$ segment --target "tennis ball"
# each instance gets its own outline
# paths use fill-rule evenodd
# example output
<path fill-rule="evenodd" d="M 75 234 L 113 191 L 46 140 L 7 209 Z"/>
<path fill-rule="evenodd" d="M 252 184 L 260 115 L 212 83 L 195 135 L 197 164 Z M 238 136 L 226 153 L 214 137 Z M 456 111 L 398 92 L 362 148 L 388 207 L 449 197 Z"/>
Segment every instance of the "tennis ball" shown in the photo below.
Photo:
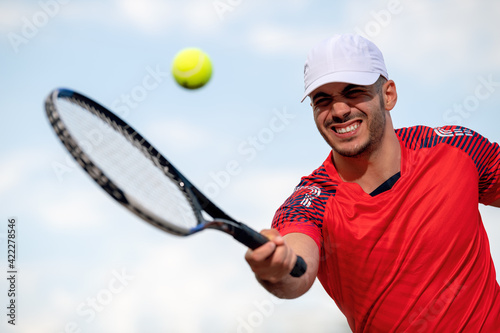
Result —
<path fill-rule="evenodd" d="M 189 89 L 197 89 L 205 85 L 210 80 L 212 73 L 212 65 L 209 56 L 201 50 L 197 48 L 187 48 L 180 51 L 175 57 L 172 64 L 172 74 L 177 83 L 183 87 Z"/>

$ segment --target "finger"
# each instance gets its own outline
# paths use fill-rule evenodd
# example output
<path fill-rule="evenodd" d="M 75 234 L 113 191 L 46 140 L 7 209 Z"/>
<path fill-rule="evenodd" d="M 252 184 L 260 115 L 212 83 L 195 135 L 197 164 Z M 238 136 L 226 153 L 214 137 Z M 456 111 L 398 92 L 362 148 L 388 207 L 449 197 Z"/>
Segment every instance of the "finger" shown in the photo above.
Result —
<path fill-rule="evenodd" d="M 258 263 L 252 267 L 255 274 L 262 280 L 273 282 L 277 282 L 281 280 L 289 274 L 293 267 L 292 263 L 294 259 L 293 251 L 285 246 L 280 246 L 282 247 L 278 247 L 272 255 L 264 261 Z"/>
<path fill-rule="evenodd" d="M 249 249 L 246 253 L 244 258 L 248 260 L 246 261 L 256 262 L 260 262 L 265 260 L 271 256 L 274 252 L 277 246 L 276 244 L 270 241 L 266 243 L 258 248 L 254 250 Z"/>

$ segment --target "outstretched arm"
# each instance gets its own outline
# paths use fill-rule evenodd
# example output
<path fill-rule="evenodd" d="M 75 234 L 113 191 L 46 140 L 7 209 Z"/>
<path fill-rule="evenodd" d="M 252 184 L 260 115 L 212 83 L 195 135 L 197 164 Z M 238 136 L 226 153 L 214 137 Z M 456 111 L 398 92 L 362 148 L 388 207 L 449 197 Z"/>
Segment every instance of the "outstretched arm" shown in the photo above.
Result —
<path fill-rule="evenodd" d="M 291 233 L 282 237 L 276 229 L 266 229 L 261 232 L 264 236 L 268 237 L 270 241 L 256 249 L 247 251 L 245 258 L 262 286 L 277 297 L 289 299 L 299 297 L 309 290 L 313 283 L 317 274 L 319 262 L 319 250 L 315 241 L 307 235 L 299 233 Z M 299 278 L 293 277 L 289 274 L 295 265 L 297 255 L 301 256 L 307 264 L 307 271 Z"/>

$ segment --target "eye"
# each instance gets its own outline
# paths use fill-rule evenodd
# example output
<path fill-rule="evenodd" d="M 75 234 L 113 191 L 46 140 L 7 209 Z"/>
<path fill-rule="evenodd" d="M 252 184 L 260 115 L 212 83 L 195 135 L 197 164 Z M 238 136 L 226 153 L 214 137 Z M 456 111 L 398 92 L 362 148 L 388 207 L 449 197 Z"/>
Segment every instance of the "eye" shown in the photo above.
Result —
<path fill-rule="evenodd" d="M 361 89 L 354 89 L 347 91 L 344 95 L 344 97 L 349 98 L 355 98 L 365 93 L 365 91 Z"/>
<path fill-rule="evenodd" d="M 331 103 L 332 99 L 331 97 L 323 97 L 316 99 L 313 103 L 315 107 L 325 107 L 329 105 Z"/>

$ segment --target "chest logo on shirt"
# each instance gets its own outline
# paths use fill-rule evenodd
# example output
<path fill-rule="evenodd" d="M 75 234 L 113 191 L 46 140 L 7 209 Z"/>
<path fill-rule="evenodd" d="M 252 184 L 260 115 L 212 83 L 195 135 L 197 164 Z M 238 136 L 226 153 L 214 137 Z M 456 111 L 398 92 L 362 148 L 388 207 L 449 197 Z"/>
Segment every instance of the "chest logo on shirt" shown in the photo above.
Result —
<path fill-rule="evenodd" d="M 464 128 L 456 127 L 458 128 L 445 129 L 441 127 L 437 127 L 439 128 L 434 128 L 434 130 L 435 134 L 441 137 L 465 136 L 473 136 L 473 134 L 471 130 Z"/>
<path fill-rule="evenodd" d="M 295 192 L 299 191 L 303 191 L 305 192 L 304 197 L 300 203 L 302 205 L 306 207 L 310 207 L 314 199 L 320 196 L 321 192 L 320 188 L 319 188 L 315 186 L 300 186 L 296 187 Z"/>

